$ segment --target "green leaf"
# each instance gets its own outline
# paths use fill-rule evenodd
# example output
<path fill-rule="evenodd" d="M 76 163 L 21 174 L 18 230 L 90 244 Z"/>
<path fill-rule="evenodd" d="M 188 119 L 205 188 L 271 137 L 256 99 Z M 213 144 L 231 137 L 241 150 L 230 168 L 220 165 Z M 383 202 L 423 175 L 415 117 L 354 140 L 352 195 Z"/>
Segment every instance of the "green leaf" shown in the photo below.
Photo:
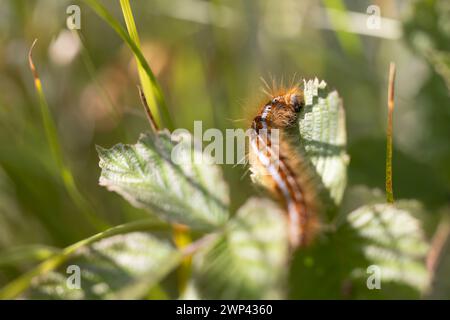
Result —
<path fill-rule="evenodd" d="M 194 229 L 210 230 L 222 225 L 228 218 L 228 190 L 218 167 L 209 164 L 204 155 L 204 161 L 192 161 L 194 154 L 200 155 L 198 151 L 192 147 L 192 136 L 186 133 L 172 134 L 172 138 L 166 130 L 157 135 L 147 134 L 142 135 L 136 145 L 127 145 L 119 144 L 110 149 L 98 148 L 101 169 L 100 184 L 121 195 L 135 206 L 147 209 L 160 217 L 169 221 L 188 225 Z"/>
<path fill-rule="evenodd" d="M 281 211 L 274 203 L 268 200 L 251 198 L 238 211 L 236 215 L 229 223 L 223 234 L 217 237 L 213 243 L 193 257 L 195 287 L 200 298 L 217 299 L 275 299 L 283 297 L 286 284 L 288 252 L 288 246 L 286 224 Z M 190 293 L 190 297 L 197 295 Z"/>
<path fill-rule="evenodd" d="M 98 241 L 86 247 L 80 248 L 71 258 L 56 271 L 50 272 L 33 279 L 32 287 L 22 296 L 29 299 L 125 299 L 141 298 L 166 275 L 176 267 L 181 259 L 181 255 L 170 241 L 145 232 L 135 232 L 127 234 L 118 235 Z M 72 287 L 77 283 L 74 279 L 75 273 L 70 267 L 80 268 L 80 288 Z"/>
<path fill-rule="evenodd" d="M 303 108 L 299 116 L 299 128 L 301 143 L 305 150 L 307 156 L 313 164 L 318 175 L 326 191 L 326 196 L 332 199 L 334 204 L 337 205 L 341 202 L 347 181 L 347 167 L 349 160 L 346 150 L 346 136 L 345 113 L 341 99 L 336 91 L 327 92 L 325 82 L 320 82 L 316 79 L 305 82 L 305 108 Z"/>
<path fill-rule="evenodd" d="M 342 220 L 336 231 L 326 234 L 311 247 L 297 253 L 291 268 L 292 298 L 301 299 L 309 298 L 324 299 L 340 299 L 344 298 L 363 299 L 380 299 L 399 298 L 403 299 L 420 298 L 428 284 L 428 275 L 425 264 L 425 257 L 429 247 L 424 235 L 420 221 L 417 217 L 423 214 L 421 206 L 416 201 L 400 201 L 392 205 L 384 203 L 364 206 L 355 210 Z M 381 289 L 369 289 L 367 285 L 368 278 L 372 275 L 369 267 L 374 265 L 378 267 L 381 273 Z"/>
<path fill-rule="evenodd" d="M 156 222 L 152 219 L 148 220 L 137 221 L 122 225 L 117 226 L 82 240 L 64 249 L 59 253 L 53 255 L 48 259 L 41 263 L 33 269 L 27 272 L 0 289 L 0 299 L 10 299 L 15 298 L 25 290 L 29 288 L 32 282 L 39 277 L 44 276 L 55 270 L 84 248 L 88 247 L 101 240 L 123 234 L 139 231 L 148 231 L 159 232 L 163 231 L 167 233 L 171 234 L 172 229 L 170 225 L 159 222 Z"/>
<path fill-rule="evenodd" d="M 364 241 L 362 248 L 364 255 L 371 263 L 380 267 L 382 272 L 382 282 L 394 282 L 401 283 L 422 292 L 428 284 L 428 275 L 425 264 L 425 260 L 429 246 L 425 238 L 421 223 L 412 213 L 419 213 L 421 209 L 417 202 L 399 202 L 394 205 L 380 204 L 362 207 L 350 213 L 347 219 L 350 224 Z M 355 268 L 354 273 L 355 279 L 361 279 L 368 278 L 365 270 Z"/>
<path fill-rule="evenodd" d="M 365 205 L 374 205 L 379 203 L 383 203 L 386 199 L 385 194 L 381 189 L 375 188 L 370 188 L 364 185 L 360 185 L 356 184 L 348 188 L 346 193 L 340 206 L 340 212 L 351 212 Z M 347 217 L 343 214 L 337 217 L 340 219 L 344 219 Z"/>

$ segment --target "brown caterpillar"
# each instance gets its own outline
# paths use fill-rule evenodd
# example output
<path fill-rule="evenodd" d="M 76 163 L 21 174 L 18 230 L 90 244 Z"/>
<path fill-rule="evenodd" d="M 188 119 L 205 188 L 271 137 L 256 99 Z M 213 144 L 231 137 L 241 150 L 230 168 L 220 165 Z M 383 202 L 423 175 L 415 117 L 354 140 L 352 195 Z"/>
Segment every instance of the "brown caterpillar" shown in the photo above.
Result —
<path fill-rule="evenodd" d="M 260 107 L 258 113 L 254 118 L 251 125 L 252 132 L 250 137 L 249 158 L 253 178 L 274 194 L 280 201 L 287 212 L 289 239 L 292 247 L 305 246 L 311 242 L 318 228 L 316 193 L 304 157 L 290 140 L 298 118 L 298 114 L 305 105 L 303 92 L 298 85 L 287 89 L 281 89 L 269 94 L 269 100 Z M 278 144 L 273 142 L 276 128 L 278 135 Z"/>

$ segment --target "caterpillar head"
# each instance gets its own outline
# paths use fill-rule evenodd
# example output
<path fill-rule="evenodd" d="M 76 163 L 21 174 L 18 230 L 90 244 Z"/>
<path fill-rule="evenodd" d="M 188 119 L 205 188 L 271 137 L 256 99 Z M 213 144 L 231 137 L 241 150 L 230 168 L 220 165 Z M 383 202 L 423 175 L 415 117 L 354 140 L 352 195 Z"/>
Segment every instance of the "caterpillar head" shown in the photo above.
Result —
<path fill-rule="evenodd" d="M 274 127 L 282 128 L 292 126 L 297 118 L 297 115 L 304 106 L 304 100 L 303 93 L 297 86 L 283 94 L 274 96 L 271 100 L 268 101 L 263 109 L 263 115 L 266 115 L 267 119 L 272 125 Z"/>

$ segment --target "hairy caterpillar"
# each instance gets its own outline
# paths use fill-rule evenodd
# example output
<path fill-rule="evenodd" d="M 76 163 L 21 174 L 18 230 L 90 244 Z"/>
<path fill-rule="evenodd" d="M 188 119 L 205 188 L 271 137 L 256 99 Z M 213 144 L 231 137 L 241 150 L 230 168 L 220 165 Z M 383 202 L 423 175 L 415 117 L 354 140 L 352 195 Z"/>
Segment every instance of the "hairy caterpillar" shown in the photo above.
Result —
<path fill-rule="evenodd" d="M 269 94 L 269 99 L 259 109 L 251 124 L 252 133 L 250 139 L 249 153 L 250 169 L 252 173 L 252 178 L 269 190 L 278 198 L 287 212 L 289 240 L 293 248 L 309 244 L 313 238 L 318 226 L 316 193 L 312 183 L 304 156 L 299 151 L 294 140 L 298 114 L 305 105 L 303 90 L 297 85 L 287 89 L 278 89 Z M 272 139 L 276 132 L 278 139 Z M 277 140 L 276 144 L 272 140 Z"/>

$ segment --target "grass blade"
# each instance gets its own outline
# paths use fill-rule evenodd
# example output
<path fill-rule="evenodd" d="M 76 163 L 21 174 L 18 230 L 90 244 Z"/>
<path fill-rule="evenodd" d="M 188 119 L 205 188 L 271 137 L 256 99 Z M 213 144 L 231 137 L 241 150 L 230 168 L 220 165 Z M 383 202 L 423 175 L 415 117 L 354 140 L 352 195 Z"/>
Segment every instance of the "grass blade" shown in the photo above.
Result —
<path fill-rule="evenodd" d="M 164 96 L 160 87 L 151 69 L 141 51 L 139 47 L 139 43 L 134 40 L 132 36 L 138 40 L 137 32 L 134 23 L 130 8 L 125 19 L 129 27 L 134 27 L 130 36 L 118 21 L 107 11 L 105 7 L 96 0 L 84 0 L 94 11 L 97 15 L 110 25 L 114 30 L 127 44 L 133 52 L 138 63 L 138 68 L 143 70 L 146 75 L 143 82 L 143 77 L 140 70 L 139 74 L 141 78 L 142 85 L 151 109 L 157 123 L 161 128 L 163 123 L 168 130 L 173 130 L 173 124 L 165 102 Z"/>
<path fill-rule="evenodd" d="M 154 106 L 150 108 L 150 113 L 153 117 L 154 114 L 156 118 L 156 125 L 161 122 L 158 106 L 156 100 L 155 91 L 159 90 L 154 86 L 150 78 L 145 71 L 138 58 L 135 56 L 138 72 L 144 95 L 146 103 L 150 106 Z M 140 42 L 136 26 L 130 5 L 129 0 L 120 0 L 120 3 L 128 32 L 131 38 L 136 44 L 136 45 L 140 50 Z"/>
<path fill-rule="evenodd" d="M 69 195 L 85 218 L 98 231 L 103 230 L 108 227 L 108 224 L 101 220 L 95 213 L 89 202 L 86 199 L 81 193 L 77 187 L 71 171 L 65 164 L 55 124 L 51 115 L 47 101 L 43 91 L 42 84 L 32 58 L 32 51 L 36 43 L 37 39 L 33 43 L 28 55 L 30 69 L 31 69 L 34 79 L 35 88 L 38 95 L 40 106 L 42 120 L 50 150 L 59 170 L 64 185 Z"/>
<path fill-rule="evenodd" d="M 60 250 L 56 248 L 44 245 L 34 244 L 30 245 L 26 245 L 14 247 L 0 252 L 0 267 L 11 265 L 17 265 L 25 263 L 34 262 L 38 262 L 47 259 L 54 254 L 59 252 Z"/>

